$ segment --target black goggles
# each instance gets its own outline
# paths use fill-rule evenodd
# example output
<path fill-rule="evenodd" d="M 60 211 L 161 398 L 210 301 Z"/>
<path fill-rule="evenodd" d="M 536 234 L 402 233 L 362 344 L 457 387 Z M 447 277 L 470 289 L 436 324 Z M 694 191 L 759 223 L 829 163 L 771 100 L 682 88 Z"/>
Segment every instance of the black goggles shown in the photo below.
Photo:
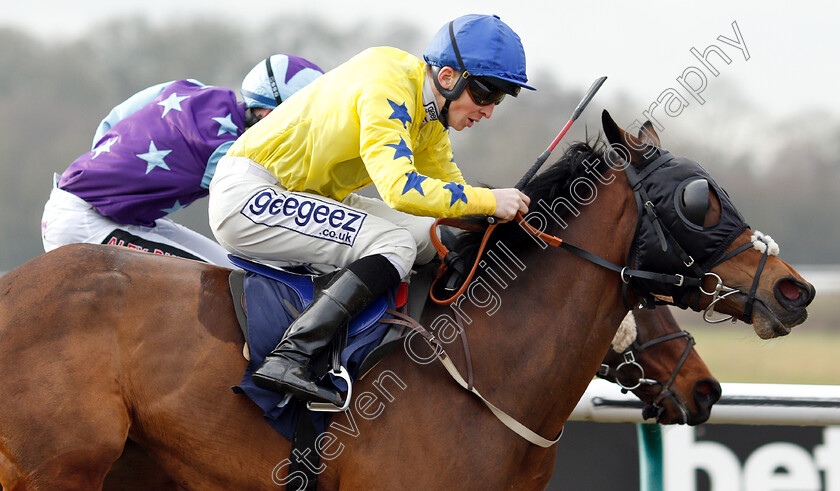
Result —
<path fill-rule="evenodd" d="M 480 106 L 487 106 L 493 104 L 499 104 L 504 98 L 506 93 L 479 77 L 469 77 L 467 80 L 467 90 L 473 102 Z"/>

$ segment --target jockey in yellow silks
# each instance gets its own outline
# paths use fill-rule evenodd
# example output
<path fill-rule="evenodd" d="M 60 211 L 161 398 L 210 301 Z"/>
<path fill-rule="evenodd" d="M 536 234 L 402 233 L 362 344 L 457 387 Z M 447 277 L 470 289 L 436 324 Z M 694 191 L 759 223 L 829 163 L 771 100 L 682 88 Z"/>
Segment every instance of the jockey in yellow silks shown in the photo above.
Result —
<path fill-rule="evenodd" d="M 496 105 L 507 95 L 516 96 L 526 84 L 525 56 L 519 37 L 496 16 L 466 15 L 447 24 L 434 36 L 422 60 L 393 47 L 370 48 L 330 71 L 286 101 L 237 140 L 220 161 L 210 186 L 210 226 L 219 243 L 231 253 L 264 262 L 301 263 L 338 268 L 338 273 L 298 317 L 252 378 L 258 386 L 307 400 L 342 404 L 341 395 L 333 388 L 315 380 L 310 368 L 311 357 L 328 346 L 336 330 L 409 273 L 414 264 L 429 262 L 435 255 L 429 236 L 434 217 L 485 214 L 509 221 L 518 212 L 527 212 L 529 199 L 517 189 L 487 189 L 468 185 L 453 160 L 448 129 L 461 130 L 491 116 Z M 373 183 L 382 199 L 368 198 L 353 192 Z"/>
<path fill-rule="evenodd" d="M 374 183 L 382 198 L 390 207 L 413 215 L 432 216 L 459 216 L 467 214 L 492 214 L 495 210 L 495 200 L 490 190 L 467 185 L 452 157 L 447 128 L 429 118 L 423 106 L 423 87 L 431 84 L 426 75 L 426 64 L 416 57 L 395 48 L 381 47 L 366 50 L 326 75 L 326 79 L 306 93 L 285 102 L 294 109 L 277 113 L 238 139 L 228 153 L 229 157 L 246 157 L 266 168 L 289 190 L 311 193 L 341 201 L 352 192 Z M 451 184 L 457 185 L 464 195 L 452 200 Z"/>

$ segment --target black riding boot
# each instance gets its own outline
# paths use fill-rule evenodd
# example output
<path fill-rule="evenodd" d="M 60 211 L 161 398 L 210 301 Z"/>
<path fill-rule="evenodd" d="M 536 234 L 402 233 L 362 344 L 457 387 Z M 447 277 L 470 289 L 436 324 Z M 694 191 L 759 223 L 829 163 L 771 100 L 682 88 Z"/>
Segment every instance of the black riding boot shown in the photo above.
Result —
<path fill-rule="evenodd" d="M 382 277 L 388 277 L 388 271 L 382 269 L 382 260 L 396 274 L 395 268 L 380 255 L 364 258 L 342 270 L 333 278 L 325 289 L 318 293 L 312 302 L 289 327 L 282 340 L 254 373 L 252 377 L 256 386 L 279 393 L 289 393 L 302 400 L 343 404 L 341 394 L 333 388 L 317 384 L 310 367 L 312 357 L 328 346 L 339 328 L 343 328 L 350 320 L 360 313 L 376 298 L 385 291 L 379 284 L 390 286 L 391 280 L 382 281 Z M 366 276 L 378 277 L 373 282 L 363 281 Z M 373 268 L 364 266 L 378 266 Z M 363 273 L 357 276 L 356 272 Z"/>

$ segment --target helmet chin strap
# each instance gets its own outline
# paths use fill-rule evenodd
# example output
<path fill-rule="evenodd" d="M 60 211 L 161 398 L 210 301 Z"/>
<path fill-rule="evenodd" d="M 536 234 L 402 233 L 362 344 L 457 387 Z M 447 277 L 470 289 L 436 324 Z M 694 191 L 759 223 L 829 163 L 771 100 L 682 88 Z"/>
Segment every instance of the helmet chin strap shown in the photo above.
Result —
<path fill-rule="evenodd" d="M 447 99 L 444 104 L 440 112 L 439 120 L 445 129 L 449 127 L 448 120 L 448 112 L 451 101 Z"/>
<path fill-rule="evenodd" d="M 443 88 L 438 79 L 438 75 L 441 67 L 432 67 L 433 80 L 436 87 L 440 94 L 444 97 L 446 101 L 440 112 L 439 119 L 445 128 L 448 128 L 448 112 L 451 102 L 458 99 L 466 88 L 470 74 L 467 70 L 462 59 L 457 43 L 454 31 L 454 21 L 450 21 L 448 28 L 453 50 L 459 64 L 461 75 L 452 88 L 448 89 Z"/>
<path fill-rule="evenodd" d="M 466 88 L 468 81 L 469 73 L 464 71 L 451 89 L 447 89 L 442 86 L 438 78 L 441 67 L 432 66 L 432 80 L 438 92 L 444 97 L 445 101 L 438 118 L 445 128 L 448 128 L 448 112 L 451 102 L 458 99 Z"/>

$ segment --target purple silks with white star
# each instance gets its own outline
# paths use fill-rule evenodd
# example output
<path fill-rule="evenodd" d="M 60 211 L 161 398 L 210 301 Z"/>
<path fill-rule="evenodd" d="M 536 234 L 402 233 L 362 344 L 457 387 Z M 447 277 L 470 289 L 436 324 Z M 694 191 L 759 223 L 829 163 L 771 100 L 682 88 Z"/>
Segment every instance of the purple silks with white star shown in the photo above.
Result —
<path fill-rule="evenodd" d="M 120 223 L 153 226 L 154 221 L 205 196 L 217 162 L 244 129 L 245 107 L 236 101 L 236 94 L 227 88 L 204 86 L 185 80 L 172 83 L 153 101 L 114 125 L 97 143 L 93 150 L 84 154 L 74 161 L 62 175 L 59 187 L 83 199 L 96 208 L 98 212 Z"/>

